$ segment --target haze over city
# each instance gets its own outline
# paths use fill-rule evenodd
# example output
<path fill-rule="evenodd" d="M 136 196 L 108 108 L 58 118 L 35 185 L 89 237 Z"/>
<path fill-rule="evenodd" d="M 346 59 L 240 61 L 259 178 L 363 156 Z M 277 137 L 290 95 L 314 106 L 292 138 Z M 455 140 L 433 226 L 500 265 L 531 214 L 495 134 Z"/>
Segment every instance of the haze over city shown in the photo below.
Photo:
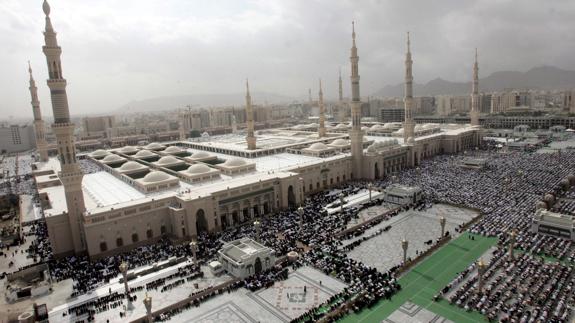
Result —
<path fill-rule="evenodd" d="M 317 94 L 317 78 L 323 78 L 326 99 L 337 99 L 337 77 L 340 66 L 344 80 L 349 80 L 348 52 L 351 20 L 356 20 L 362 68 L 362 96 L 370 95 L 386 85 L 394 85 L 402 81 L 406 31 L 411 31 L 416 83 L 423 83 L 438 77 L 451 81 L 470 82 L 474 47 L 479 47 L 482 77 L 501 70 L 526 71 L 535 66 L 550 65 L 565 69 L 575 69 L 572 54 L 575 50 L 574 27 L 575 1 L 259 1 L 85 1 L 55 0 L 52 6 L 58 8 L 59 19 L 54 23 L 66 63 L 63 72 L 68 81 L 70 92 L 69 101 L 75 115 L 104 113 L 113 111 L 132 101 L 164 96 L 210 94 L 237 94 L 243 91 L 243 79 L 250 77 L 253 93 L 264 92 L 304 100 L 310 87 Z M 0 29 L 4 43 L 0 55 L 3 71 L 0 75 L 0 86 L 4 89 L 0 112 L 5 117 L 29 117 L 26 61 L 30 60 L 39 84 L 39 95 L 45 117 L 50 117 L 48 89 L 44 86 L 47 73 L 41 47 L 42 43 L 43 15 L 37 0 L 5 0 L 0 3 Z M 350 96 L 349 82 L 344 82 L 344 96 Z"/>

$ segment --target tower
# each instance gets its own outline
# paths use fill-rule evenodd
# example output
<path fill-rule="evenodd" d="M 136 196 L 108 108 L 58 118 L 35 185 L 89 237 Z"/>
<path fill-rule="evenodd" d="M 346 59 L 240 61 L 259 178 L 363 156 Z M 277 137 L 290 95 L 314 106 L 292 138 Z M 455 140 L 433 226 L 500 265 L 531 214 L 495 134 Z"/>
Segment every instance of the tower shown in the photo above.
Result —
<path fill-rule="evenodd" d="M 325 119 L 325 110 L 323 100 L 322 86 L 321 79 L 319 81 L 319 92 L 318 96 L 319 114 L 319 122 L 318 135 L 320 138 L 326 136 Z"/>
<path fill-rule="evenodd" d="M 478 61 L 477 48 L 475 51 L 475 61 L 473 67 L 473 78 L 472 87 L 471 102 L 471 106 L 470 117 L 472 126 L 479 126 L 479 105 L 478 82 L 479 84 L 478 75 Z"/>
<path fill-rule="evenodd" d="M 249 90 L 249 84 L 247 79 L 246 82 L 246 108 L 247 130 L 247 135 L 246 139 L 247 143 L 247 150 L 256 150 L 256 139 L 254 133 L 254 125 L 253 110 L 251 102 L 251 98 Z"/>
<path fill-rule="evenodd" d="M 184 141 L 186 138 L 186 127 L 185 123 L 187 118 L 187 116 L 186 112 L 177 111 L 179 112 L 177 114 L 179 118 L 178 126 L 179 124 L 178 131 L 179 135 L 179 139 L 180 141 Z"/>
<path fill-rule="evenodd" d="M 339 103 L 342 104 L 343 102 L 343 87 L 341 73 L 341 67 L 339 70 L 339 77 L 338 81 L 339 87 Z"/>
<path fill-rule="evenodd" d="M 43 50 L 47 60 L 49 75 L 47 83 L 50 90 L 54 119 L 52 129 L 57 139 L 58 156 L 61 166 L 59 177 L 64 187 L 71 238 L 73 249 L 65 250 L 63 245 L 60 250 L 54 250 L 55 253 L 70 251 L 77 253 L 83 252 L 86 248 L 83 226 L 83 218 L 85 210 L 84 196 L 82 190 L 82 183 L 83 173 L 80 168 L 76 156 L 76 151 L 74 139 L 74 126 L 71 122 L 66 91 L 66 81 L 63 77 L 60 56 L 62 51 L 57 42 L 57 38 L 49 17 L 50 9 L 48 2 L 44 0 L 43 9 L 45 16 L 45 29 L 44 33 L 45 43 Z"/>
<path fill-rule="evenodd" d="M 413 63 L 411 55 L 410 46 L 410 36 L 408 31 L 407 36 L 407 49 L 405 63 L 405 87 L 404 110 L 405 114 L 404 121 L 404 142 L 407 143 L 409 138 L 415 139 L 413 113 L 413 84 L 412 65 Z"/>
<path fill-rule="evenodd" d="M 40 108 L 40 104 L 38 99 L 37 90 L 34 79 L 32 74 L 32 70 L 29 61 L 28 63 L 30 80 L 29 78 L 29 88 L 31 96 L 31 103 L 33 110 L 34 122 L 34 126 L 36 146 L 38 153 L 40 157 L 40 161 L 44 162 L 48 160 L 48 156 L 47 145 L 45 137 L 45 130 Z"/>
<path fill-rule="evenodd" d="M 351 111 L 352 127 L 349 134 L 351 141 L 351 145 L 352 165 L 354 178 L 362 178 L 363 146 L 363 134 L 361 128 L 361 107 L 359 83 L 360 77 L 358 71 L 358 64 L 359 58 L 357 54 L 356 41 L 355 37 L 356 37 L 354 26 L 354 22 L 352 22 L 352 44 L 350 60 L 351 64 L 351 87 L 352 91 L 351 106 Z"/>

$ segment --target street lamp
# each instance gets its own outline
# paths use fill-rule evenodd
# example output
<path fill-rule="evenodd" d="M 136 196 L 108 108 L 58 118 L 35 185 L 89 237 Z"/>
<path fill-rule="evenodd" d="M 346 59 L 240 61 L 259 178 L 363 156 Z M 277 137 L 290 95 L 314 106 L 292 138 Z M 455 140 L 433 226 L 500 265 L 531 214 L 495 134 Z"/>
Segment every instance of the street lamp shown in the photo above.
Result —
<path fill-rule="evenodd" d="M 403 265 L 407 264 L 406 263 L 407 257 L 408 244 L 409 245 L 408 241 L 404 238 L 401 242 L 401 246 L 403 250 Z"/>
<path fill-rule="evenodd" d="M 484 263 L 482 258 L 480 258 L 477 264 L 478 270 L 478 292 L 481 293 L 483 289 L 484 281 L 484 276 L 483 278 L 486 268 L 486 264 Z"/>
<path fill-rule="evenodd" d="M 369 200 L 371 203 L 372 199 L 372 194 L 373 184 L 371 183 L 368 184 L 369 196 Z"/>
<path fill-rule="evenodd" d="M 261 225 L 260 221 L 256 220 L 255 222 L 254 220 L 254 224 L 256 231 L 256 241 L 259 242 L 260 242 L 260 237 Z"/>
<path fill-rule="evenodd" d="M 509 257 L 512 261 L 514 258 L 514 248 L 516 237 L 517 235 L 515 230 L 511 230 L 510 234 L 509 249 Z"/>
<path fill-rule="evenodd" d="M 147 320 L 148 323 L 153 323 L 152 312 L 151 313 L 152 303 L 152 299 L 146 292 L 143 302 L 145 306 L 146 310 L 146 314 Z"/>
<path fill-rule="evenodd" d="M 340 193 L 339 196 L 340 202 L 340 206 L 341 212 L 343 215 L 344 209 L 344 197 L 345 197 L 343 193 Z"/>
<path fill-rule="evenodd" d="M 300 205 L 302 205 L 304 201 L 304 179 L 301 177 L 299 177 L 300 189 L 301 194 Z"/>
<path fill-rule="evenodd" d="M 303 231 L 303 219 L 304 211 L 303 207 L 300 206 L 297 210 L 297 212 L 299 216 L 299 220 L 300 232 Z"/>
<path fill-rule="evenodd" d="M 128 264 L 124 261 L 121 261 L 123 262 L 119 265 L 119 269 L 123 277 L 123 281 L 124 285 L 126 298 L 127 298 L 129 302 L 129 291 L 127 279 Z"/>
<path fill-rule="evenodd" d="M 196 241 L 194 240 L 192 241 L 191 241 L 189 245 L 192 252 L 193 258 L 193 263 L 196 265 L 198 265 L 197 258 L 197 253 L 198 245 Z"/>
<path fill-rule="evenodd" d="M 446 221 L 445 217 L 441 216 L 440 218 L 441 232 L 441 237 L 439 238 L 443 238 L 445 234 L 445 227 Z"/>

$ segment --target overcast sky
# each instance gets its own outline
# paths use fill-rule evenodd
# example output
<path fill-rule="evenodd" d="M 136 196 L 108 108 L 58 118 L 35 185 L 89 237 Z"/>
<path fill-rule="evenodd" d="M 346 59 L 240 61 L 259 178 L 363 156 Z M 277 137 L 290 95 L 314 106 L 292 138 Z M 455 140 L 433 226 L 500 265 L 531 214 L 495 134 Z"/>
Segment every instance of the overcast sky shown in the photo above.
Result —
<path fill-rule="evenodd" d="M 541 0 L 447 0 L 443 1 L 373 0 L 369 1 L 307 0 L 202 0 L 51 0 L 51 18 L 63 50 L 62 61 L 64 76 L 68 81 L 68 95 L 72 114 L 101 113 L 115 109 L 131 101 L 160 96 L 196 94 L 237 93 L 244 90 L 244 78 L 249 77 L 252 92 L 268 92 L 304 98 L 310 86 L 315 96 L 319 76 L 325 81 L 324 95 L 329 99 L 337 97 L 337 76 L 340 65 L 344 79 L 344 94 L 349 92 L 349 51 L 351 44 L 351 20 L 356 22 L 362 97 L 388 84 L 402 82 L 406 30 L 411 31 L 415 82 L 422 83 L 438 77 L 455 81 L 469 81 L 474 48 L 479 47 L 481 77 L 500 69 L 525 71 L 534 66 L 549 65 L 575 70 L 575 0 Z M 47 68 L 42 50 L 44 19 L 40 0 L 0 0 L 0 33 L 2 38 L 0 85 L 2 92 L 0 103 L 0 119 L 31 116 L 26 60 L 31 60 L 38 85 L 43 115 L 52 115 L 46 82 Z"/>

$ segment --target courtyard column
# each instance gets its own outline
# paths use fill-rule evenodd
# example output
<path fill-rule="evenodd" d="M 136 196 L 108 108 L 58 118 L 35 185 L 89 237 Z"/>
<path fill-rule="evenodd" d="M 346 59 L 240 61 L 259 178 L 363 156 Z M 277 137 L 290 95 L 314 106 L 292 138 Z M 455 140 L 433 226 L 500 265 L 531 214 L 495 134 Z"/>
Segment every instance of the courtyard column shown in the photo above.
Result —
<path fill-rule="evenodd" d="M 516 238 L 516 234 L 515 230 L 511 230 L 510 234 L 509 249 L 509 257 L 512 261 L 514 258 L 514 249 Z"/>
<path fill-rule="evenodd" d="M 123 278 L 123 282 L 125 290 L 125 294 L 128 301 L 129 303 L 129 290 L 127 277 L 128 265 L 124 260 L 120 265 L 119 268 Z"/>
<path fill-rule="evenodd" d="M 148 323 L 152 323 L 153 322 L 152 311 L 151 312 L 152 304 L 152 298 L 146 293 L 145 297 L 143 301 L 144 304 L 146 309 L 146 318 Z"/>
<path fill-rule="evenodd" d="M 261 224 L 257 219 L 254 223 L 255 228 L 256 232 L 256 240 L 259 244 L 260 241 L 260 238 Z"/>
<path fill-rule="evenodd" d="M 446 221 L 445 217 L 441 216 L 439 221 L 441 226 L 441 234 L 440 238 L 443 238 L 445 235 L 445 229 Z"/>
<path fill-rule="evenodd" d="M 478 291 L 480 294 L 483 290 L 484 284 L 484 276 L 486 269 L 486 265 L 481 258 L 480 258 L 477 264 L 478 272 Z"/>
<path fill-rule="evenodd" d="M 406 239 L 403 239 L 401 242 L 401 246 L 403 250 L 403 265 L 405 265 L 407 260 L 407 252 L 409 243 L 408 242 Z"/>
<path fill-rule="evenodd" d="M 198 245 L 196 241 L 194 240 L 190 242 L 190 248 L 192 252 L 193 259 L 193 263 L 196 265 L 198 265 L 197 258 Z"/>

